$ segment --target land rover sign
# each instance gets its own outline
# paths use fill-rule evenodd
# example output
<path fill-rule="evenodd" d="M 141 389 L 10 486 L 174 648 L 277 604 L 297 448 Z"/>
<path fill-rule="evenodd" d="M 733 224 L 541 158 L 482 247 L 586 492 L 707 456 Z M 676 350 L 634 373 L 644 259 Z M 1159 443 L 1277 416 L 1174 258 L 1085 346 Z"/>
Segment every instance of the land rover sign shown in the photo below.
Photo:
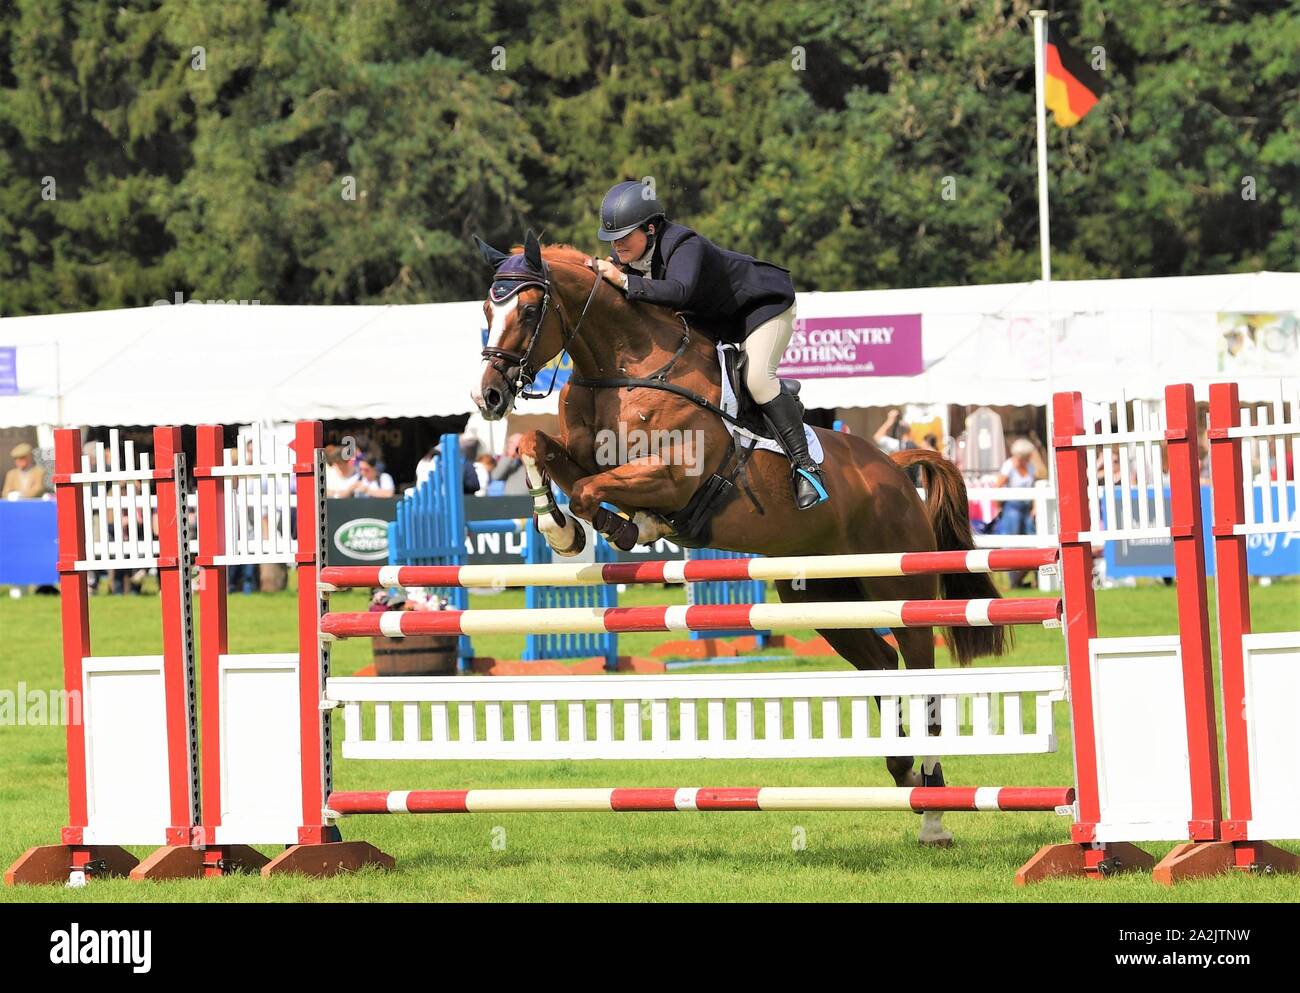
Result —
<path fill-rule="evenodd" d="M 334 531 L 333 541 L 336 548 L 344 555 L 354 559 L 370 561 L 386 561 L 388 557 L 388 521 L 372 518 L 357 518 L 345 522 Z"/>

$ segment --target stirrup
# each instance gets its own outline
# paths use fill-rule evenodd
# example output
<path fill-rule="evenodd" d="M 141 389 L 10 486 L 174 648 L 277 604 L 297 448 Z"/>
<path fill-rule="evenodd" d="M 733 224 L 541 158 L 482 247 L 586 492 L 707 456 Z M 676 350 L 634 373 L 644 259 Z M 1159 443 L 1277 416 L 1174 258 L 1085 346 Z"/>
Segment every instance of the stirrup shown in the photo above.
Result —
<path fill-rule="evenodd" d="M 796 506 L 801 510 L 809 509 L 829 500 L 828 493 L 819 478 L 820 472 L 797 467 L 794 469 L 796 497 Z M 800 477 L 808 481 L 815 491 L 818 499 L 814 502 L 804 507 L 798 507 L 798 481 Z"/>

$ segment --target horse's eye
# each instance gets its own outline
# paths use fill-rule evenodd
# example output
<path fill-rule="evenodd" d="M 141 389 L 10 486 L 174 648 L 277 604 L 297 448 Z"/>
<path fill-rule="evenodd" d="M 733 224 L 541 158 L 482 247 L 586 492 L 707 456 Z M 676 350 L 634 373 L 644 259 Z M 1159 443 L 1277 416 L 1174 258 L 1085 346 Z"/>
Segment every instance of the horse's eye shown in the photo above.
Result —
<path fill-rule="evenodd" d="M 531 320 L 537 316 L 537 307 L 534 305 L 526 305 L 523 309 L 523 315 L 526 320 Z"/>

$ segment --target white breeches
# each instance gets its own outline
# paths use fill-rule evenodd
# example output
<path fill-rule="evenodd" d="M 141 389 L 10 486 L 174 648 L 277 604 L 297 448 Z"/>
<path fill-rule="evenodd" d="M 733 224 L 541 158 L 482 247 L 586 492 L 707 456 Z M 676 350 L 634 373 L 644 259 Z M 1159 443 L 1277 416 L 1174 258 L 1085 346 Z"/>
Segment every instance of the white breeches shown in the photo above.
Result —
<path fill-rule="evenodd" d="M 745 379 L 748 392 L 757 403 L 764 404 L 776 398 L 780 389 L 777 370 L 792 334 L 796 309 L 793 303 L 787 310 L 758 326 L 743 343 L 743 349 L 748 357 Z"/>

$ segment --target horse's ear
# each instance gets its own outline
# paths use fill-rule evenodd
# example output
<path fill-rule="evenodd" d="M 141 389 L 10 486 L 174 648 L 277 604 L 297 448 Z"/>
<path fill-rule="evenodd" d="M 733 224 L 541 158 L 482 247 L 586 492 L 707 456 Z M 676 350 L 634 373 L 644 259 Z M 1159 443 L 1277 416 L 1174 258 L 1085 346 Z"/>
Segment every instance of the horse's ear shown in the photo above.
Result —
<path fill-rule="evenodd" d="M 476 245 L 483 260 L 488 266 L 495 270 L 501 263 L 509 257 L 508 253 L 502 252 L 490 246 L 475 234 L 473 237 Z"/>
<path fill-rule="evenodd" d="M 529 267 L 536 272 L 541 272 L 543 267 L 540 242 L 535 234 L 530 228 L 527 233 L 524 245 L 524 254 Z"/>

